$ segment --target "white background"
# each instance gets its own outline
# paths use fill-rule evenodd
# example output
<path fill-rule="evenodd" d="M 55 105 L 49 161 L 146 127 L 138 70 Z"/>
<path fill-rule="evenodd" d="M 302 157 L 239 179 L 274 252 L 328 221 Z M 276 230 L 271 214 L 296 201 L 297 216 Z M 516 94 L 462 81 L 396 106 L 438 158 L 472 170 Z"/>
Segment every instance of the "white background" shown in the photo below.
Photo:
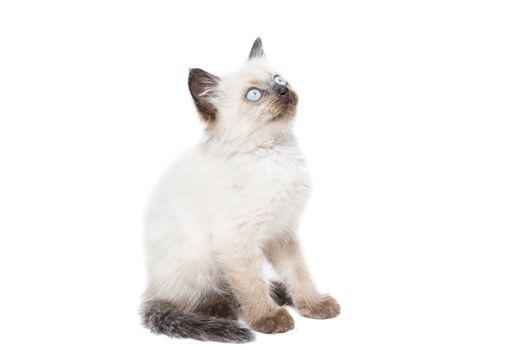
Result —
<path fill-rule="evenodd" d="M 525 12 L 518 1 L 357 1 L 353 2 L 215 1 L 17 1 L 0 2 L 0 334 L 1 349 L 51 348 L 56 349 L 180 349 L 229 348 L 233 345 L 170 339 L 152 335 L 140 326 L 137 310 L 145 280 L 141 247 L 141 217 L 146 197 L 159 175 L 177 154 L 197 141 L 202 130 L 186 87 L 189 67 L 200 67 L 219 75 L 243 63 L 256 36 L 262 36 L 269 61 L 295 86 L 301 97 L 295 130 L 311 168 L 314 190 L 300 230 L 309 263 L 320 288 L 336 296 L 342 305 L 342 316 L 326 322 L 301 318 L 295 312 L 296 329 L 284 335 L 261 335 L 246 348 L 266 349 L 303 346 L 354 349 L 525 349 Z"/>

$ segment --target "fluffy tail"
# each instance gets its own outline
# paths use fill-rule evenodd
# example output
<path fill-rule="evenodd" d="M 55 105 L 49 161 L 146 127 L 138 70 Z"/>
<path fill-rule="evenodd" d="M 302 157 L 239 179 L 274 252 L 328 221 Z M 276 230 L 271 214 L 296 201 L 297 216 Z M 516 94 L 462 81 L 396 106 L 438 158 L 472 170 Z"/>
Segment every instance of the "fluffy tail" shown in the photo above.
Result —
<path fill-rule="evenodd" d="M 237 322 L 232 320 L 192 314 L 184 313 L 177 309 L 175 305 L 167 301 L 161 300 L 154 300 L 143 303 L 141 313 L 144 325 L 154 333 L 159 334 L 164 334 L 171 337 L 184 338 L 190 338 L 202 341 L 212 341 L 232 343 L 240 343 L 252 341 L 255 338 L 253 332 L 247 328 L 243 327 Z"/>

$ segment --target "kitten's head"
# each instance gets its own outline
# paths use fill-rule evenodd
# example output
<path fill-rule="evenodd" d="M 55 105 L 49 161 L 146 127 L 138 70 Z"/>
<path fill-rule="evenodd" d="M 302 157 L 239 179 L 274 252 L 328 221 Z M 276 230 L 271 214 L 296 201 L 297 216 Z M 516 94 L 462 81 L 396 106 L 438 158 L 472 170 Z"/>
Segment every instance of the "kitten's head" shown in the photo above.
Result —
<path fill-rule="evenodd" d="M 289 84 L 275 69 L 268 65 L 264 53 L 261 39 L 257 38 L 252 47 L 247 61 L 239 69 L 220 78 L 201 69 L 190 69 L 188 84 L 189 89 L 201 118 L 207 124 L 207 130 L 210 134 L 237 138 L 273 135 L 289 130 L 295 115 L 298 97 Z"/>

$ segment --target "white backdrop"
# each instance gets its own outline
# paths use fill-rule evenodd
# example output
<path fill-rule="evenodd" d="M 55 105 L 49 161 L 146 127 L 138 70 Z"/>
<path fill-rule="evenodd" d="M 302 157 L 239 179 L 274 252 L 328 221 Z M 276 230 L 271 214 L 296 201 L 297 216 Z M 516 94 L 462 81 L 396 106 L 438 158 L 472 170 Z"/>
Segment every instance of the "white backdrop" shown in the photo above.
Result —
<path fill-rule="evenodd" d="M 298 90 L 300 99 L 296 131 L 312 172 L 314 190 L 300 230 L 309 263 L 320 288 L 333 294 L 343 304 L 340 318 L 320 322 L 295 316 L 297 329 L 282 335 L 261 335 L 246 348 L 323 347 L 353 349 L 521 349 L 525 348 L 525 180 L 525 12 L 518 1 L 400 1 L 310 2 L 258 1 L 17 1 L 0 2 L 0 334 L 0 348 L 118 349 L 200 349 L 233 345 L 201 343 L 151 335 L 138 324 L 137 308 L 145 280 L 141 253 L 141 217 L 146 197 L 159 175 L 177 154 L 197 141 L 202 130 L 186 87 L 188 68 L 197 66 L 219 75 L 243 62 L 255 37 L 262 36 L 268 58 Z"/>

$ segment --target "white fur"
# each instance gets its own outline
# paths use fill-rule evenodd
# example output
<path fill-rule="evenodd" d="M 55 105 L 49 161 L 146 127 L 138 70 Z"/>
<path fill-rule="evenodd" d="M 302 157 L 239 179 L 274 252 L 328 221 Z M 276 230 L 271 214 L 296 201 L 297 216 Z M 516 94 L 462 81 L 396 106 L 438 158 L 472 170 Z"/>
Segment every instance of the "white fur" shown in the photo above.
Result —
<path fill-rule="evenodd" d="M 167 172 L 155 189 L 146 213 L 145 224 L 145 248 L 148 279 L 148 286 L 144 296 L 145 300 L 158 299 L 169 300 L 189 309 L 196 305 L 200 298 L 213 291 L 222 292 L 224 287 L 224 276 L 221 271 L 221 265 L 230 253 L 255 246 L 261 249 L 268 240 L 285 238 L 296 231 L 300 215 L 306 202 L 309 190 L 309 179 L 305 162 L 291 131 L 292 121 L 271 122 L 262 105 L 252 105 L 243 100 L 246 89 L 254 83 L 272 82 L 276 72 L 262 59 L 254 59 L 247 62 L 237 71 L 223 77 L 212 99 L 220 111 L 215 125 L 210 128 L 202 141 L 182 156 Z"/>

